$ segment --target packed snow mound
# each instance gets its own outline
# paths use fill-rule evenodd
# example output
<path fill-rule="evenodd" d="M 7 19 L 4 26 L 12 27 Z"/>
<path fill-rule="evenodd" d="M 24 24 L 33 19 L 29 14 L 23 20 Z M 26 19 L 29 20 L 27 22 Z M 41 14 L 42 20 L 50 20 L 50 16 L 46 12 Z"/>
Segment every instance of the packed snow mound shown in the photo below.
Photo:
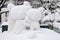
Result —
<path fill-rule="evenodd" d="M 10 17 L 15 20 L 17 20 L 24 19 L 26 15 L 26 12 L 32 7 L 26 7 L 28 6 L 19 5 L 21 6 L 17 6 L 13 7 L 9 14 L 10 14 Z"/>
<path fill-rule="evenodd" d="M 38 21 L 42 19 L 42 15 L 40 11 L 36 9 L 32 9 L 34 8 L 30 9 L 27 13 L 27 16 L 31 19 L 29 20 Z"/>
<path fill-rule="evenodd" d="M 12 3 L 10 3 L 7 5 L 7 9 L 10 11 L 12 8 L 12 7 L 16 6 Z"/>
<path fill-rule="evenodd" d="M 57 33 L 51 30 L 47 29 L 41 29 L 41 31 L 38 30 L 34 31 L 24 31 L 20 34 L 18 35 L 13 33 L 7 32 L 4 33 L 0 35 L 0 40 L 60 40 L 60 34 Z"/>

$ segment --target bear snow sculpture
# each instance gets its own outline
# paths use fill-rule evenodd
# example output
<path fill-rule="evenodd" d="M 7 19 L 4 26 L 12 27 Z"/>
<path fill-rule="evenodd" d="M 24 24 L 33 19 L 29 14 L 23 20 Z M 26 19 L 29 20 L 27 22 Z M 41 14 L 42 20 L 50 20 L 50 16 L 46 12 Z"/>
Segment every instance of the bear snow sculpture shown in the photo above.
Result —
<path fill-rule="evenodd" d="M 30 9 L 27 13 L 27 15 L 25 21 L 29 23 L 29 25 L 28 25 L 30 28 L 30 30 L 36 30 L 40 29 L 40 25 L 39 22 L 42 18 L 42 14 L 41 13 L 38 9 L 32 9 L 34 8 Z"/>
<path fill-rule="evenodd" d="M 24 20 L 24 19 L 26 15 L 26 12 L 32 7 L 21 5 L 18 6 L 15 6 L 11 9 L 9 13 L 9 15 L 8 19 L 9 17 L 8 22 L 8 31 L 11 31 L 16 32 L 22 30 L 20 31 L 24 30 L 22 29 L 26 27 L 21 25 L 24 25 L 23 21 L 20 20 Z M 22 27 L 23 27 L 23 28 L 19 28 Z M 19 24 L 20 21 L 20 25 Z M 19 21 L 19 22 L 18 23 L 18 21 Z M 18 31 L 17 29 L 18 28 Z M 19 25 L 19 26 L 18 26 L 18 25 Z"/>

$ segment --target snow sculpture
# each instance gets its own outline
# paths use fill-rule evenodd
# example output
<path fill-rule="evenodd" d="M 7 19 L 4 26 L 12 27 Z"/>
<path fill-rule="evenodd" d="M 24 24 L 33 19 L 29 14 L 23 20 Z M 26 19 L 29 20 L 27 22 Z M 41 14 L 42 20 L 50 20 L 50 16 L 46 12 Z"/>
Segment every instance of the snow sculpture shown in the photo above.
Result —
<path fill-rule="evenodd" d="M 20 6 L 15 6 L 11 9 L 9 13 L 9 15 L 8 19 L 9 17 L 8 22 L 8 31 L 12 31 L 13 30 L 13 32 L 17 32 L 17 34 L 19 30 L 19 32 L 23 30 L 23 28 L 25 28 L 23 21 L 26 15 L 26 13 L 31 7 L 26 6 L 22 5 L 18 5 Z M 19 23 L 20 23 L 20 24 L 19 25 Z M 21 28 L 20 29 L 20 27 L 21 27 Z M 15 29 L 13 29 L 13 28 L 14 28 Z"/>
<path fill-rule="evenodd" d="M 39 22 L 42 18 L 42 15 L 40 11 L 36 9 L 31 9 L 27 12 L 27 16 L 25 20 L 29 25 L 27 26 L 30 26 L 30 30 L 36 30 L 40 29 L 40 25 Z"/>

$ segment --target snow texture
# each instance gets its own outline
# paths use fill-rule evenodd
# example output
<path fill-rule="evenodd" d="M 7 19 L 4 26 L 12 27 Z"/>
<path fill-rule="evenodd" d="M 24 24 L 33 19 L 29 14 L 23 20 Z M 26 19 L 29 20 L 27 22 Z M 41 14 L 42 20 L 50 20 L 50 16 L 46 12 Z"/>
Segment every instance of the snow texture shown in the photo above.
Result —
<path fill-rule="evenodd" d="M 0 40 L 60 40 L 60 34 L 57 33 L 51 30 L 47 29 L 40 29 L 42 30 L 30 31 L 24 31 L 20 34 L 16 34 L 8 32 L 5 32 L 0 35 Z"/>

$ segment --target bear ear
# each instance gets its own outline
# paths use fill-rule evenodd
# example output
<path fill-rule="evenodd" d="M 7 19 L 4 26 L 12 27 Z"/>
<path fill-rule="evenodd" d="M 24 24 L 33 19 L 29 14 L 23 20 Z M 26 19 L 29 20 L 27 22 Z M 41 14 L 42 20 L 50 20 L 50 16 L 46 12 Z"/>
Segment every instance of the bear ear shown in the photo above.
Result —
<path fill-rule="evenodd" d="M 27 6 L 31 6 L 29 2 L 28 1 L 24 1 L 24 4 L 23 5 Z"/>
<path fill-rule="evenodd" d="M 10 11 L 12 7 L 16 6 L 12 3 L 9 3 L 7 6 L 8 10 Z"/>

